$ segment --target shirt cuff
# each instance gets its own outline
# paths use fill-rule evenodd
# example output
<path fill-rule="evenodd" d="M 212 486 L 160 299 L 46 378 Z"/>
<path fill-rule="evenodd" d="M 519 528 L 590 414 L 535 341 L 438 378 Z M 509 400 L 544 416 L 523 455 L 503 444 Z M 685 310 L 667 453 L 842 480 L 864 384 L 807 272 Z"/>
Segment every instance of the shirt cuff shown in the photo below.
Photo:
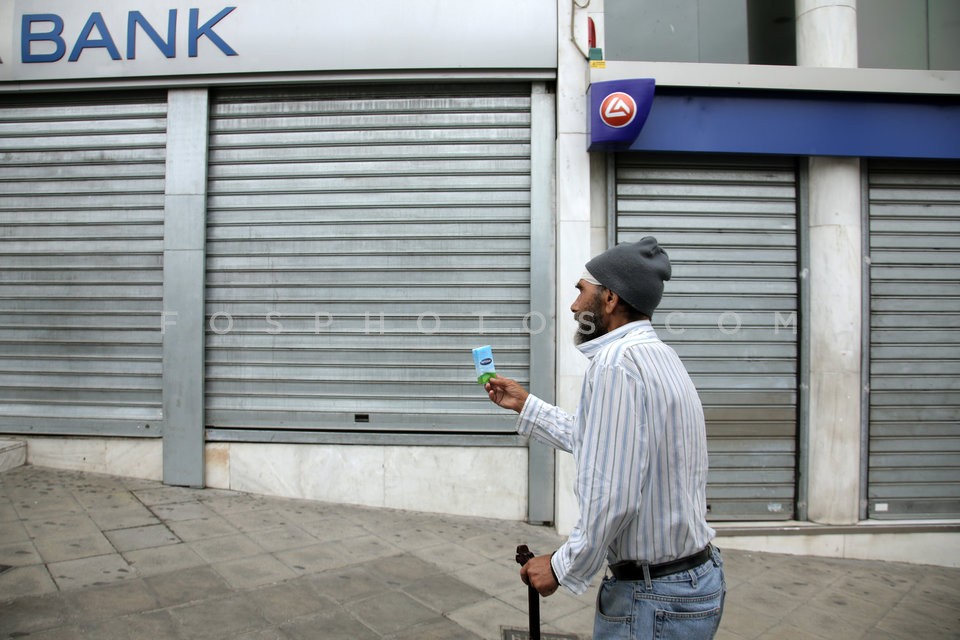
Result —
<path fill-rule="evenodd" d="M 569 567 L 564 566 L 563 560 L 564 556 L 562 552 L 563 546 L 551 556 L 551 568 L 555 576 L 560 584 L 576 595 L 580 595 L 584 593 L 589 586 L 589 582 L 581 580 L 575 576 L 568 573 Z"/>
<path fill-rule="evenodd" d="M 532 433 L 544 402 L 532 394 L 529 394 L 519 415 L 516 426 L 517 433 L 524 436 L 528 436 Z"/>

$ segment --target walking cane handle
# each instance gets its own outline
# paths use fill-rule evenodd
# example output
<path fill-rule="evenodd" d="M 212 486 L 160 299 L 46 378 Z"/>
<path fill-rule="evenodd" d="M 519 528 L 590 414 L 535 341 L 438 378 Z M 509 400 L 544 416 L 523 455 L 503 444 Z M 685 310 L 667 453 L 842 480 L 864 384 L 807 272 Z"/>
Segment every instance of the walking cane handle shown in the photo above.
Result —
<path fill-rule="evenodd" d="M 531 551 L 529 549 L 527 545 L 518 545 L 516 552 L 516 562 L 522 566 L 526 564 L 526 562 L 533 558 L 535 554 Z"/>

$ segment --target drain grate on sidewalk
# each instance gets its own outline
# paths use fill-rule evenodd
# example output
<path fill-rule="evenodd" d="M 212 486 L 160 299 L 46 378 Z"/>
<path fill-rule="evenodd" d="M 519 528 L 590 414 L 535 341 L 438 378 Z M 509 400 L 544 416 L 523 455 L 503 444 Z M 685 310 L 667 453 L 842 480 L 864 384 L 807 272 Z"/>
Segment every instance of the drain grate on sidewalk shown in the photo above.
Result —
<path fill-rule="evenodd" d="M 530 640 L 530 633 L 527 629 L 505 628 L 501 628 L 502 636 L 502 640 Z M 580 640 L 579 636 L 572 634 L 558 634 L 541 632 L 541 640 Z"/>

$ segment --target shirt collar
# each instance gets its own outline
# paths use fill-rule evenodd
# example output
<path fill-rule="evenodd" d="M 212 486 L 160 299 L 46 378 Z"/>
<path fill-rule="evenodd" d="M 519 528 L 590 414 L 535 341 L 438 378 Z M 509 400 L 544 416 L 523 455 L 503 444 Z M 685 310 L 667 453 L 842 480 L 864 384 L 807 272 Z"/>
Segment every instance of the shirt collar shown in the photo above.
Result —
<path fill-rule="evenodd" d="M 593 359 L 604 347 L 630 334 L 652 332 L 654 331 L 650 320 L 639 320 L 622 326 L 599 337 L 577 346 L 578 350 L 589 359 Z"/>

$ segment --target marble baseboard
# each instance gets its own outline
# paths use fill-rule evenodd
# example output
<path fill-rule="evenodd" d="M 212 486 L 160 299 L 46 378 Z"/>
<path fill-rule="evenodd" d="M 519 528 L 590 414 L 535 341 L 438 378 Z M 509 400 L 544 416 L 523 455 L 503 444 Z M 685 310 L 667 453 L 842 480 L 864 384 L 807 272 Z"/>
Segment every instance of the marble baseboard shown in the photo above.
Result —
<path fill-rule="evenodd" d="M 230 443 L 227 459 L 230 489 L 279 496 L 378 507 L 517 520 L 525 519 L 527 504 L 527 457 L 526 448 L 306 445 Z"/>
<path fill-rule="evenodd" d="M 0 442 L 0 472 L 18 467 L 26 463 L 26 445 L 22 440 L 2 439 Z"/>
<path fill-rule="evenodd" d="M 27 462 L 32 465 L 105 474 L 151 480 L 162 480 L 162 439 L 62 437 L 27 437 Z"/>
<path fill-rule="evenodd" d="M 525 518 L 527 506 L 527 457 L 526 448 L 323 445 L 247 443 L 211 443 L 206 446 L 206 486 L 267 495 L 387 508 L 520 520 Z"/>
<path fill-rule="evenodd" d="M 722 527 L 718 527 L 718 537 L 715 542 L 722 549 L 726 548 L 749 551 L 862 560 L 875 560 L 955 567 L 960 567 L 960 534 L 949 532 L 872 533 L 868 531 L 853 533 L 812 533 L 804 535 L 747 535 L 723 536 Z M 938 553 L 931 555 L 930 549 L 937 549 Z"/>

